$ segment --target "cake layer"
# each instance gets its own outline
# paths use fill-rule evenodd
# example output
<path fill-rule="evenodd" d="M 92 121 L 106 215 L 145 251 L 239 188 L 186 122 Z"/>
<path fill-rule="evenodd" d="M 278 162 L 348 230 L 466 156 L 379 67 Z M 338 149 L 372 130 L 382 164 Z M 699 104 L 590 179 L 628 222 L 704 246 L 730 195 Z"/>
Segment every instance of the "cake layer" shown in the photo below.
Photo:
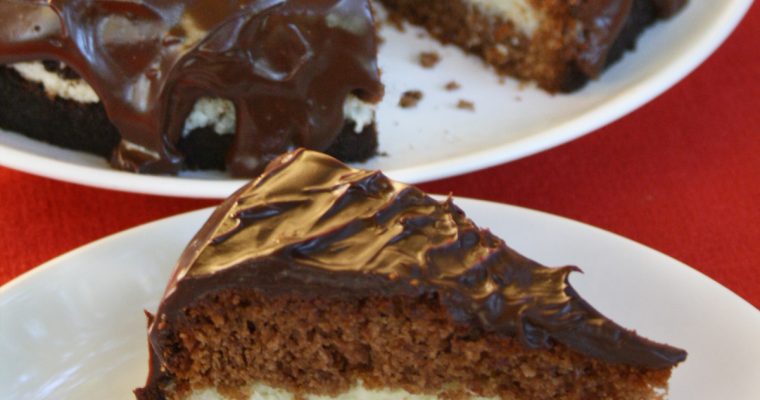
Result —
<path fill-rule="evenodd" d="M 569 92 L 579 89 L 589 80 L 597 77 L 608 66 L 621 58 L 626 51 L 634 48 L 638 37 L 645 29 L 659 18 L 668 18 L 683 7 L 685 0 L 610 0 L 579 2 L 564 0 L 442 0 L 433 2 L 414 0 L 380 0 L 389 10 L 425 27 L 434 37 L 445 43 L 453 43 L 482 58 L 499 72 L 526 81 L 534 81 L 548 92 Z"/>
<path fill-rule="evenodd" d="M 359 382 L 359 383 L 347 391 L 335 396 L 311 395 L 303 395 L 299 400 L 436 400 L 440 398 L 438 395 L 414 394 L 402 389 L 379 389 L 375 390 L 369 389 Z M 242 398 L 252 400 L 297 400 L 296 394 L 285 390 L 262 384 L 255 384 L 250 389 L 251 395 Z M 230 400 L 230 397 L 226 396 L 215 389 L 205 389 L 191 393 L 186 400 Z M 489 397 L 473 396 L 469 400 L 498 400 L 498 397 Z"/>
<path fill-rule="evenodd" d="M 665 390 L 670 372 L 667 368 L 651 370 L 606 362 L 584 356 L 559 344 L 546 351 L 528 348 L 514 337 L 488 332 L 477 326 L 458 323 L 442 303 L 445 299 L 436 295 L 350 298 L 341 299 L 339 295 L 317 297 L 302 293 L 275 296 L 253 289 L 232 291 L 219 284 L 220 290 L 197 298 L 183 311 L 180 319 L 168 318 L 152 338 L 153 348 L 162 349 L 161 360 L 165 373 L 156 373 L 146 387 L 137 392 L 139 400 L 174 399 L 197 399 L 217 393 L 228 399 L 350 399 L 352 395 L 368 391 L 378 395 L 407 393 L 422 399 L 477 399 L 486 398 L 531 400 L 548 399 L 601 399 L 634 400 L 654 399 L 658 390 Z M 404 397 L 378 397 L 396 400 Z M 155 326 L 161 323 L 159 315 Z"/>
<path fill-rule="evenodd" d="M 23 69 L 26 73 L 23 78 L 16 68 L 0 67 L 0 128 L 25 134 L 32 138 L 73 150 L 79 150 L 109 158 L 120 141 L 120 135 L 108 118 L 102 106 L 88 85 L 76 77 L 68 76 L 42 68 L 45 73 L 38 73 L 41 63 L 27 63 L 28 67 Z M 225 159 L 234 138 L 226 129 L 236 121 L 226 104 L 205 100 L 198 103 L 185 125 L 186 129 L 177 145 L 184 156 L 184 166 L 189 169 L 225 169 Z M 368 119 L 374 115 L 374 105 L 362 102 L 354 97 L 348 97 L 343 108 L 355 118 L 347 118 L 341 132 L 326 152 L 344 161 L 363 161 L 376 154 L 377 140 L 374 121 Z M 362 125 L 361 131 L 356 130 Z"/>
<path fill-rule="evenodd" d="M 368 390 L 399 390 L 454 399 L 474 396 L 529 399 L 654 399 L 665 387 L 671 368 L 686 358 L 684 351 L 648 340 L 606 318 L 582 299 L 567 280 L 576 267 L 549 268 L 523 257 L 491 233 L 474 225 L 451 201 L 437 202 L 416 188 L 390 180 L 379 172 L 353 169 L 326 155 L 301 149 L 275 159 L 262 175 L 225 201 L 198 232 L 180 258 L 148 331 L 153 364 L 146 387 L 137 391 L 139 399 L 183 398 L 196 390 L 211 388 L 238 399 L 258 383 L 301 395 L 337 395 L 348 392 L 360 381 Z"/>
<path fill-rule="evenodd" d="M 25 80 L 41 84 L 46 94 L 51 98 L 56 97 L 85 104 L 99 103 L 100 99 L 90 85 L 79 77 L 65 76 L 60 72 L 68 70 L 65 66 L 56 72 L 48 70 L 40 60 L 31 62 L 19 63 L 9 65 Z M 184 125 L 183 136 L 196 129 L 210 127 L 219 134 L 234 134 L 236 125 L 235 106 L 230 100 L 218 98 L 203 97 L 197 100 Z M 361 100 L 350 93 L 344 102 L 343 108 L 345 120 L 353 122 L 357 134 L 374 122 L 376 105 Z"/>

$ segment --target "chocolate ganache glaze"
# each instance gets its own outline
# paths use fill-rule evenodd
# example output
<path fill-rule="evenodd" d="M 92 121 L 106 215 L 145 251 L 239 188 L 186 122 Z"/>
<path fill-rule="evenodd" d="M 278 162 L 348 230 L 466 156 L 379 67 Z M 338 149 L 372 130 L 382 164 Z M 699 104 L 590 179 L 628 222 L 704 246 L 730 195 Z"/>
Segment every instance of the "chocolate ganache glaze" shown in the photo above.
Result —
<path fill-rule="evenodd" d="M 686 351 L 649 341 L 607 319 L 580 297 L 568 282 L 568 276 L 576 267 L 548 268 L 528 259 L 506 246 L 504 242 L 486 230 L 478 228 L 451 200 L 439 202 L 414 187 L 391 181 L 380 172 L 353 169 L 326 155 L 300 149 L 274 160 L 261 176 L 228 199 L 217 209 L 191 242 L 179 260 L 149 331 L 153 362 L 149 383 L 159 378 L 163 351 L 160 347 L 162 327 L 183 323 L 184 309 L 209 294 L 226 289 L 252 289 L 271 296 L 290 295 L 301 298 L 322 297 L 413 296 L 436 294 L 456 323 L 475 324 L 488 332 L 518 337 L 529 348 L 548 348 L 556 341 L 586 355 L 612 362 L 653 369 L 668 368 L 684 360 Z"/>
<path fill-rule="evenodd" d="M 570 0 L 572 13 L 582 23 L 579 32 L 579 41 L 580 46 L 577 65 L 588 77 L 597 77 L 604 69 L 607 64 L 607 56 L 614 43 L 618 38 L 629 19 L 632 10 L 636 3 L 652 3 L 647 5 L 653 7 L 657 18 L 669 18 L 683 8 L 687 0 Z"/>
<path fill-rule="evenodd" d="M 267 162 L 293 146 L 326 149 L 336 137 L 344 124 L 343 103 L 351 92 L 366 102 L 378 102 L 384 93 L 376 64 L 377 42 L 369 0 L 217 0 L 1 0 L 0 5 L 0 64 L 49 59 L 64 62 L 86 80 L 99 96 L 110 119 L 120 132 L 122 140 L 112 156 L 112 163 L 116 168 L 149 173 L 176 173 L 181 169 L 182 156 L 176 148 L 186 118 L 198 98 L 204 96 L 228 98 L 236 107 L 236 135 L 227 159 L 227 168 L 234 175 L 251 175 L 261 170 Z"/>

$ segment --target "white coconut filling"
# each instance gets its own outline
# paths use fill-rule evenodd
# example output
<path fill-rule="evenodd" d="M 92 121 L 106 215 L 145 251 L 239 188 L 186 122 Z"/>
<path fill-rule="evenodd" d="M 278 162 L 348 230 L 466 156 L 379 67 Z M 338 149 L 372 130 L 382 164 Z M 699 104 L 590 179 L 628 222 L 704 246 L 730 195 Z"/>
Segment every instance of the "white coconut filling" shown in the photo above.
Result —
<path fill-rule="evenodd" d="M 24 62 L 10 65 L 24 78 L 29 81 L 42 84 L 45 91 L 50 98 L 57 97 L 88 104 L 100 102 L 100 100 L 95 92 L 87 83 L 80 79 L 64 79 L 57 74 L 46 70 L 42 62 Z"/>
<path fill-rule="evenodd" d="M 183 130 L 183 136 L 185 136 L 195 129 L 207 127 L 213 127 L 214 130 L 221 135 L 234 133 L 236 124 L 235 105 L 227 99 L 203 97 L 196 102 L 193 109 L 186 120 Z"/>
<path fill-rule="evenodd" d="M 369 390 L 360 383 L 348 391 L 337 396 L 328 396 L 306 395 L 305 400 L 438 400 L 440 397 L 436 395 L 416 395 L 400 389 Z M 288 391 L 261 384 L 257 384 L 253 386 L 253 393 L 248 400 L 292 400 L 296 397 Z M 195 391 L 184 400 L 228 400 L 231 399 L 222 395 L 214 389 L 207 389 L 200 391 Z M 478 396 L 473 396 L 470 400 L 496 400 L 496 397 L 489 398 Z"/>
<path fill-rule="evenodd" d="M 478 7 L 487 15 L 495 17 L 505 21 L 509 21 L 513 23 L 516 28 L 529 37 L 530 37 L 540 24 L 541 20 L 541 14 L 530 5 L 528 0 L 466 0 L 472 5 Z"/>
<path fill-rule="evenodd" d="M 351 94 L 349 94 L 344 102 L 343 109 L 344 117 L 353 121 L 355 125 L 354 130 L 357 133 L 361 133 L 365 127 L 372 125 L 375 119 L 376 105 L 371 103 L 364 102 L 357 97 Z"/>
<path fill-rule="evenodd" d="M 46 70 L 41 61 L 11 64 L 11 66 L 26 80 L 41 84 L 48 96 L 61 98 L 87 104 L 98 103 L 100 99 L 90 85 L 81 79 L 64 79 L 56 73 Z M 183 129 L 183 136 L 196 129 L 200 128 L 211 127 L 220 135 L 233 134 L 236 126 L 235 107 L 231 101 L 220 98 L 203 97 L 198 100 L 185 122 Z M 343 109 L 345 118 L 354 122 L 356 133 L 361 133 L 365 127 L 370 125 L 374 122 L 376 105 L 362 101 L 350 93 L 345 100 Z"/>

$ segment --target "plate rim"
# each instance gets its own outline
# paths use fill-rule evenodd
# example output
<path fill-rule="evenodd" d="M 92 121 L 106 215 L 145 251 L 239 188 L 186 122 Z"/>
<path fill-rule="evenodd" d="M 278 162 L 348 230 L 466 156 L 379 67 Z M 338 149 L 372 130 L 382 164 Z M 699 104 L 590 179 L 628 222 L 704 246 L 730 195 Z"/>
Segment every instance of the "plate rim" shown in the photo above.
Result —
<path fill-rule="evenodd" d="M 578 116 L 537 134 L 464 155 L 427 163 L 423 165 L 384 171 L 394 179 L 410 183 L 420 183 L 464 174 L 522 158 L 563 144 L 592 132 L 617 120 L 655 99 L 689 75 L 722 45 L 743 19 L 752 5 L 754 0 L 729 0 L 697 39 L 690 41 L 679 55 L 647 79 L 627 87 L 601 104 Z M 242 179 L 201 179 L 197 178 L 143 175 L 77 164 L 51 158 L 30 152 L 0 145 L 0 165 L 35 175 L 93 187 L 135 193 L 177 197 L 216 199 L 226 197 L 248 180 Z"/>

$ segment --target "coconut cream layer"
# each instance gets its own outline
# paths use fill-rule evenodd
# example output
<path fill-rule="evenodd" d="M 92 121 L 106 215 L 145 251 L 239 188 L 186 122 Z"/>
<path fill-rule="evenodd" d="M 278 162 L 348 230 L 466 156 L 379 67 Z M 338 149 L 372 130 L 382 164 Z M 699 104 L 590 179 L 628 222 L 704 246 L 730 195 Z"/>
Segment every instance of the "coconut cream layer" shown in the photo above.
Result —
<path fill-rule="evenodd" d="M 540 24 L 541 20 L 541 13 L 535 9 L 530 4 L 528 0 L 465 0 L 463 1 L 477 7 L 487 15 L 506 21 L 510 21 L 515 27 L 527 36 L 530 37 Z"/>
<path fill-rule="evenodd" d="M 438 400 L 440 397 L 436 395 L 416 395 L 400 389 L 369 390 L 360 383 L 345 393 L 332 397 L 328 396 L 308 395 L 304 397 L 307 400 Z M 253 393 L 248 400 L 294 400 L 295 396 L 288 391 L 261 384 L 257 384 L 253 386 Z M 200 391 L 195 391 L 184 400 L 230 400 L 230 398 L 222 395 L 214 389 L 207 389 Z M 496 400 L 496 397 L 488 397 L 474 396 L 470 400 Z"/>
<path fill-rule="evenodd" d="M 11 67 L 19 73 L 21 77 L 29 81 L 41 84 L 48 96 L 60 98 L 86 104 L 98 103 L 100 99 L 90 85 L 81 79 L 64 79 L 59 74 L 46 70 L 41 61 L 11 64 Z M 219 134 L 234 134 L 236 125 L 235 106 L 231 101 L 225 99 L 204 97 L 198 100 L 186 121 L 183 130 L 184 135 L 198 128 L 212 127 Z M 354 122 L 356 132 L 360 133 L 365 127 L 373 123 L 375 116 L 375 105 L 363 101 L 350 94 L 346 99 L 343 107 L 345 118 Z"/>

